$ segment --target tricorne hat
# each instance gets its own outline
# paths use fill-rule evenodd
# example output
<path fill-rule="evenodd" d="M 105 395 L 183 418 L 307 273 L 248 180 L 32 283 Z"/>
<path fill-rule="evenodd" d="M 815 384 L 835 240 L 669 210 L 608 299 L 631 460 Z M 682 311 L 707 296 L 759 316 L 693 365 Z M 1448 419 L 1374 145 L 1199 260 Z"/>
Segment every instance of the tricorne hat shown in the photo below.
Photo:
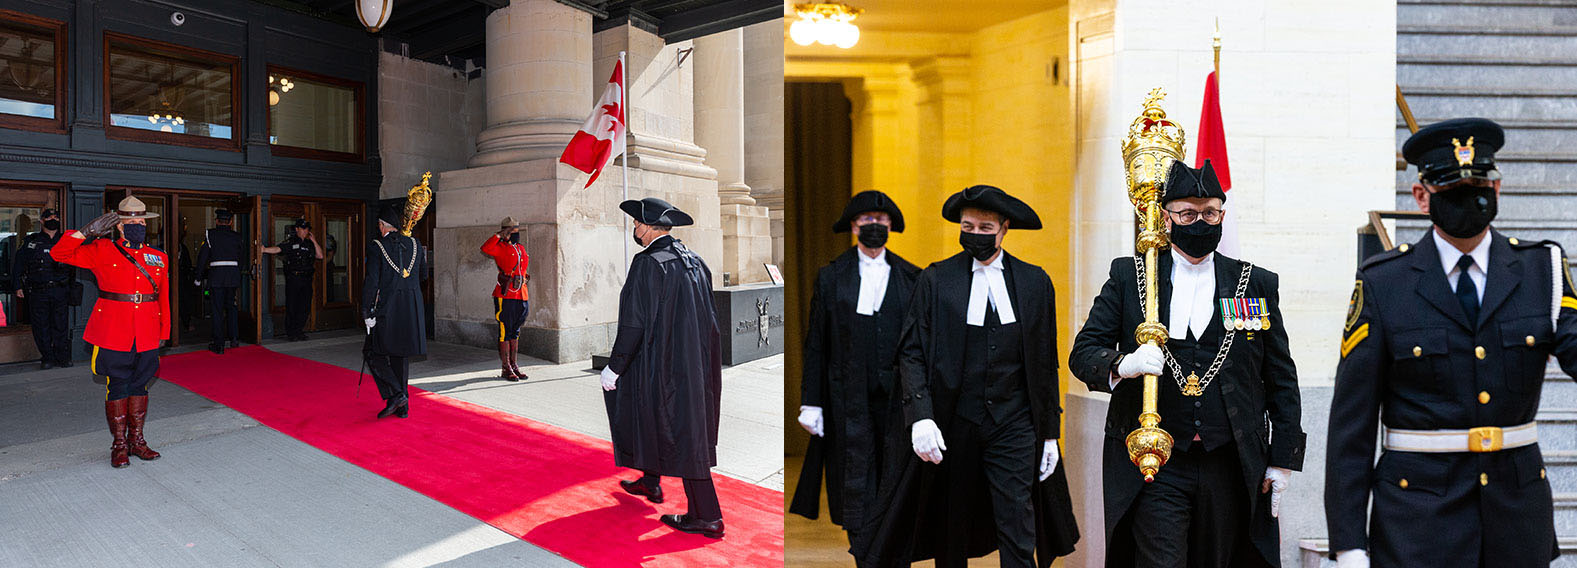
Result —
<path fill-rule="evenodd" d="M 1178 199 L 1191 198 L 1217 198 L 1226 201 L 1227 195 L 1221 186 L 1210 162 L 1207 158 L 1202 168 L 1192 168 L 1180 161 L 1173 161 L 1165 185 L 1161 203 L 1165 204 Z"/>
<path fill-rule="evenodd" d="M 960 222 L 962 209 L 967 207 L 988 210 L 1002 214 L 1008 220 L 1010 229 L 1037 230 L 1042 228 L 1042 224 L 1038 216 L 1030 206 L 999 188 L 987 185 L 976 185 L 954 194 L 948 198 L 944 205 L 942 213 L 945 220 L 956 223 Z"/>
<path fill-rule="evenodd" d="M 673 227 L 692 225 L 694 220 L 687 214 L 661 199 L 653 197 L 649 197 L 639 200 L 630 200 L 620 203 L 620 209 L 639 222 L 649 225 L 661 225 Z"/>
<path fill-rule="evenodd" d="M 851 232 L 850 223 L 861 214 L 874 211 L 886 212 L 891 218 L 891 232 L 902 233 L 905 227 L 903 217 L 899 208 L 893 200 L 883 192 L 874 190 L 867 190 L 854 195 L 847 204 L 839 220 L 834 223 L 833 227 L 834 233 Z"/>

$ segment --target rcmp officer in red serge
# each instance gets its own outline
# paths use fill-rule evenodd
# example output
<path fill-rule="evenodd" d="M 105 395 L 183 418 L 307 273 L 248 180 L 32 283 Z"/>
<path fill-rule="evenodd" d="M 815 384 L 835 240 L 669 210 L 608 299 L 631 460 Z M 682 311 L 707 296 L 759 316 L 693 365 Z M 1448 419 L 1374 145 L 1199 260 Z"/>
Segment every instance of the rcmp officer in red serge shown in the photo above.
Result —
<path fill-rule="evenodd" d="M 206 231 L 204 241 L 198 253 L 197 278 L 209 291 L 211 306 L 212 337 L 209 350 L 222 354 L 227 342 L 229 347 L 238 347 L 239 327 L 236 303 L 236 290 L 241 284 L 240 265 L 244 250 L 243 238 L 231 228 L 233 213 L 224 209 L 219 209 L 215 211 L 216 226 Z"/>
<path fill-rule="evenodd" d="M 1325 499 L 1331 548 L 1342 567 L 1381 566 L 1547 566 L 1557 554 L 1552 493 L 1544 468 L 1535 421 L 1548 358 L 1553 354 L 1567 375 L 1577 374 L 1577 300 L 1566 259 L 1556 243 L 1508 237 L 1491 228 L 1502 183 L 1493 158 L 1505 138 L 1501 127 L 1488 119 L 1452 119 L 1420 129 L 1403 145 L 1403 157 L 1420 171 L 1411 191 L 1421 211 L 1428 213 L 1433 227 L 1418 241 L 1372 256 L 1359 269 L 1344 333 L 1330 418 Z M 1382 446 L 1377 464 L 1374 458 L 1378 433 Z"/>
<path fill-rule="evenodd" d="M 812 295 L 804 352 L 800 423 L 812 436 L 789 512 L 817 519 L 824 473 L 830 520 L 848 531 L 851 544 L 858 539 L 863 520 L 874 507 L 883 460 L 881 456 L 896 413 L 898 386 L 896 360 L 900 328 L 920 269 L 887 248 L 889 232 L 902 232 L 906 226 L 900 208 L 881 191 L 864 191 L 852 197 L 832 229 L 836 233 L 857 232 L 857 242 L 819 271 Z"/>
<path fill-rule="evenodd" d="M 1291 472 L 1302 468 L 1306 437 L 1301 428 L 1301 399 L 1285 326 L 1281 317 L 1277 274 L 1216 252 L 1222 233 L 1225 195 L 1208 160 L 1199 170 L 1174 161 L 1161 199 L 1171 244 L 1152 269 L 1157 273 L 1159 319 L 1169 334 L 1163 347 L 1136 344 L 1135 330 L 1145 319 L 1140 257 L 1114 258 L 1109 275 L 1071 349 L 1069 367 L 1092 391 L 1111 393 L 1103 459 L 1103 489 L 1109 566 L 1280 566 L 1279 495 L 1289 487 Z M 1126 453 L 1125 436 L 1139 426 L 1144 374 L 1158 375 L 1160 426 L 1175 440 L 1171 458 L 1152 483 L 1146 484 Z"/>
<path fill-rule="evenodd" d="M 500 377 L 512 382 L 527 378 L 526 374 L 519 369 L 516 360 L 518 352 L 519 330 L 529 312 L 529 299 L 527 286 L 529 279 L 528 269 L 530 258 L 519 241 L 520 224 L 511 217 L 505 217 L 501 223 L 501 229 L 481 245 L 481 252 L 494 260 L 498 271 L 497 284 L 492 294 L 496 321 L 499 327 L 499 353 L 502 369 Z"/>
<path fill-rule="evenodd" d="M 105 414 L 112 435 L 111 466 L 119 468 L 129 465 L 128 453 L 149 461 L 161 456 L 147 445 L 143 432 L 148 406 L 148 386 L 158 369 L 160 343 L 170 338 L 170 313 L 167 293 L 170 267 L 166 253 L 146 244 L 146 220 L 159 215 L 147 212 L 144 203 L 129 195 L 112 211 L 89 222 L 82 230 L 65 235 L 49 253 L 58 261 L 93 271 L 99 291 L 83 337 L 94 348 L 90 362 L 93 374 L 108 376 Z M 111 237 L 118 228 L 120 238 Z"/>

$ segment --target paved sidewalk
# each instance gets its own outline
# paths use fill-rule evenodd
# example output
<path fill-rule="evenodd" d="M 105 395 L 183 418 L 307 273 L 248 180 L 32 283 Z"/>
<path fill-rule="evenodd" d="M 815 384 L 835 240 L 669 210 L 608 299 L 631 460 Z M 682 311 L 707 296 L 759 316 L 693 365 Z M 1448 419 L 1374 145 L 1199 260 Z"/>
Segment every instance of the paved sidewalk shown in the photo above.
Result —
<path fill-rule="evenodd" d="M 165 457 L 117 471 L 107 465 L 109 436 L 104 427 L 101 386 L 90 381 L 86 365 L 41 371 L 29 364 L 0 368 L 0 566 L 81 567 L 139 565 L 170 566 L 574 566 L 570 562 L 439 503 L 275 431 L 169 382 L 157 383 L 151 391 L 149 441 Z M 414 386 L 605 439 L 608 428 L 598 381 L 588 361 L 564 365 L 522 359 L 531 380 L 513 384 L 497 378 L 497 352 L 432 342 L 428 360 L 411 365 Z M 781 360 L 781 355 L 725 370 L 718 473 L 782 491 Z M 358 370 L 361 336 L 350 332 L 297 343 L 266 341 L 263 345 L 280 352 Z M 369 375 L 360 397 L 378 397 Z"/>

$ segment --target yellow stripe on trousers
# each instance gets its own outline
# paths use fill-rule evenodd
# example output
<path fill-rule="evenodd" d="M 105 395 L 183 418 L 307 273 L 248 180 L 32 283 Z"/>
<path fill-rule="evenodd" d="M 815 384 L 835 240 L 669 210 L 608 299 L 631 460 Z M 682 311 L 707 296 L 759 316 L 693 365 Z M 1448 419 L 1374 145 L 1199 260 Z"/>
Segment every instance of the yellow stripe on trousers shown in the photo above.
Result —
<path fill-rule="evenodd" d="M 501 342 L 505 341 L 505 326 L 501 318 L 502 306 L 503 298 L 494 298 L 496 307 L 495 314 L 495 319 L 498 323 L 499 329 L 499 337 L 498 341 Z"/>
<path fill-rule="evenodd" d="M 95 345 L 90 358 L 90 373 L 94 375 L 98 375 L 96 368 L 96 362 L 99 351 L 99 347 Z M 105 399 L 108 400 L 110 395 L 109 388 L 109 381 L 106 376 L 105 391 L 106 389 Z"/>

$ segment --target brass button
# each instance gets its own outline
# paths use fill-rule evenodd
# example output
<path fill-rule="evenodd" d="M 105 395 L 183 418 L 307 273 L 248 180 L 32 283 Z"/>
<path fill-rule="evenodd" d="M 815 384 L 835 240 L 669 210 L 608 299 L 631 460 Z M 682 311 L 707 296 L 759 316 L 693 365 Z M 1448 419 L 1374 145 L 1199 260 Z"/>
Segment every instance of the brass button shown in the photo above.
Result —
<path fill-rule="evenodd" d="M 1409 485 L 1408 479 L 1402 478 L 1404 479 L 1400 479 L 1398 484 L 1401 489 L 1407 489 Z"/>
<path fill-rule="evenodd" d="M 1486 358 L 1486 352 L 1485 348 L 1481 346 L 1477 346 L 1475 349 L 1475 355 L 1478 359 L 1482 360 Z"/>
<path fill-rule="evenodd" d="M 1404 244 L 1399 245 L 1399 250 L 1404 253 L 1408 252 L 1410 248 L 1409 244 L 1404 243 Z"/>
<path fill-rule="evenodd" d="M 1486 486 L 1489 482 L 1488 478 L 1487 473 L 1481 473 L 1479 481 L 1480 481 L 1481 486 Z"/>
<path fill-rule="evenodd" d="M 1486 391 L 1481 391 L 1478 396 L 1478 401 L 1482 404 L 1488 404 L 1491 398 L 1490 394 Z"/>
<path fill-rule="evenodd" d="M 1415 357 L 1417 357 L 1422 355 L 1422 350 L 1421 346 L 1415 346 L 1412 351 Z"/>
<path fill-rule="evenodd" d="M 1534 337 L 1530 335 L 1525 337 L 1525 342 L 1527 346 L 1531 347 L 1535 345 L 1536 341 Z"/>
<path fill-rule="evenodd" d="M 1545 480 L 1546 476 L 1546 470 L 1543 468 L 1541 468 L 1540 473 L 1540 478 Z"/>
<path fill-rule="evenodd" d="M 1508 242 L 1512 245 L 1518 245 L 1520 241 L 1516 238 L 1510 238 Z"/>

